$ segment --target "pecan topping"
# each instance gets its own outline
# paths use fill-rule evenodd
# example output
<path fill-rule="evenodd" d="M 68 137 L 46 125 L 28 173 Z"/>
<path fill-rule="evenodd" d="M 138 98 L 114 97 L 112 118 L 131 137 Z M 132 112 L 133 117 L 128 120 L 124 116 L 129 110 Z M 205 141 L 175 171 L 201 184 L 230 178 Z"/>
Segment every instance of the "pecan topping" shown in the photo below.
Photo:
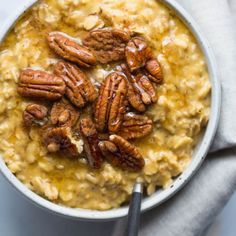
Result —
<path fill-rule="evenodd" d="M 126 79 L 124 75 L 118 72 L 115 72 L 108 75 L 105 79 L 101 87 L 98 99 L 96 104 L 94 117 L 95 117 L 96 128 L 101 132 L 105 131 L 107 129 L 111 132 L 116 132 L 120 128 L 126 108 L 126 102 L 127 84 Z"/>
<path fill-rule="evenodd" d="M 158 98 L 154 87 L 150 81 L 147 75 L 143 72 L 140 72 L 135 76 L 133 85 L 135 86 L 136 91 L 138 91 L 140 93 L 141 97 L 142 100 L 145 105 L 149 105 L 156 102 Z"/>
<path fill-rule="evenodd" d="M 160 84 L 163 80 L 163 75 L 161 67 L 159 63 L 156 59 L 153 59 L 149 60 L 146 64 L 146 69 L 150 74 L 149 79 L 158 84 Z"/>
<path fill-rule="evenodd" d="M 130 105 L 138 111 L 143 112 L 145 111 L 145 105 L 149 105 L 156 102 L 157 100 L 157 95 L 154 87 L 150 81 L 146 73 L 145 72 L 140 70 L 136 75 L 132 75 L 129 71 L 128 67 L 124 64 L 122 64 L 120 68 L 118 66 L 118 70 L 123 72 L 125 74 L 128 81 L 128 88 L 127 97 L 130 104 Z"/>
<path fill-rule="evenodd" d="M 142 156 L 136 147 L 121 137 L 117 135 L 112 135 L 109 137 L 109 141 L 103 141 L 99 142 L 99 146 L 105 158 L 113 165 L 121 168 L 125 170 L 136 171 L 141 171 L 145 164 L 145 162 Z"/>
<path fill-rule="evenodd" d="M 138 111 L 140 112 L 144 112 L 146 108 L 145 105 L 142 100 L 140 92 L 137 89 L 135 85 L 135 80 L 133 76 L 130 72 L 128 67 L 126 64 L 122 64 L 121 66 L 117 68 L 118 70 L 123 72 L 126 76 L 127 80 L 127 86 L 128 88 L 127 93 L 127 97 L 130 104 L 130 105 Z"/>
<path fill-rule="evenodd" d="M 25 126 L 28 127 L 29 127 L 34 124 L 40 125 L 44 125 L 47 121 L 47 114 L 48 110 L 45 106 L 37 104 L 29 104 L 25 109 L 23 113 L 23 121 Z"/>
<path fill-rule="evenodd" d="M 60 61 L 56 66 L 54 72 L 57 76 L 59 76 L 64 79 L 64 80 L 66 84 L 66 89 L 65 94 L 74 105 L 80 108 L 85 106 L 87 102 L 93 102 L 97 97 L 97 92 L 94 87 L 90 80 L 86 78 L 86 75 L 76 66 L 72 64 L 66 62 Z"/>
<path fill-rule="evenodd" d="M 46 129 L 43 129 L 43 142 L 46 146 L 48 151 L 52 153 L 60 152 L 62 154 L 74 157 L 78 156 L 79 152 L 75 142 L 73 142 L 72 138 L 71 129 L 68 127 L 64 127 L 54 128 L 50 127 Z"/>
<path fill-rule="evenodd" d="M 121 128 L 117 134 L 125 139 L 131 139 L 140 138 L 145 136 L 151 133 L 153 123 L 151 119 L 144 115 L 139 115 L 129 112 L 131 113 L 127 113 L 124 117 L 124 120 L 122 124 Z"/>
<path fill-rule="evenodd" d="M 54 52 L 63 58 L 72 62 L 74 62 L 81 66 L 85 67 L 89 67 L 95 65 L 96 63 L 96 59 L 91 50 L 88 48 L 79 44 L 76 40 L 63 33 L 59 32 L 50 32 L 47 38 L 49 43 L 50 48 L 54 50 Z"/>
<path fill-rule="evenodd" d="M 105 28 L 103 29 L 99 29 L 91 31 L 88 35 L 83 41 L 83 44 L 88 47 L 93 49 L 98 61 L 105 64 L 109 62 L 121 60 L 125 58 L 125 49 L 126 45 L 130 39 L 130 34 L 122 30 L 111 28 Z"/>
<path fill-rule="evenodd" d="M 135 37 L 131 39 L 126 47 L 125 52 L 127 63 L 131 71 L 132 72 L 145 66 L 146 62 L 152 58 L 153 57 L 151 49 L 147 44 L 144 38 L 140 37 Z"/>
<path fill-rule="evenodd" d="M 21 96 L 25 97 L 43 99 L 54 101 L 60 99 L 65 92 L 65 84 L 62 78 L 47 73 L 47 72 L 29 69 L 26 69 L 21 72 L 17 91 Z"/>
<path fill-rule="evenodd" d="M 81 133 L 84 143 L 84 149 L 88 159 L 89 163 L 92 168 L 98 169 L 101 167 L 103 160 L 102 154 L 100 149 L 98 146 L 99 141 L 98 138 L 98 134 L 94 124 L 91 119 L 85 118 L 80 121 L 80 129 Z"/>
<path fill-rule="evenodd" d="M 78 119 L 80 114 L 79 113 L 65 98 L 63 98 L 59 101 L 54 103 L 52 108 L 51 111 L 51 117 L 50 117 L 52 125 L 66 126 L 71 127 L 75 125 Z"/>

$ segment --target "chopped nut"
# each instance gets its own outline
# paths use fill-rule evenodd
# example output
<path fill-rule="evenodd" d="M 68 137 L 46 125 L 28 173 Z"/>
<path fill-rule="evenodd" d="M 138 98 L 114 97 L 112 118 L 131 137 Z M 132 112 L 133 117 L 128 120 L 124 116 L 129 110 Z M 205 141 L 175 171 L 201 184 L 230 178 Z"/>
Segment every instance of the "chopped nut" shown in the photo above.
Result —
<path fill-rule="evenodd" d="M 99 146 L 105 158 L 113 165 L 119 167 L 124 170 L 135 171 L 141 171 L 145 164 L 144 160 L 142 156 L 136 147 L 121 137 L 117 135 L 112 135 L 109 137 L 109 141 L 103 141 L 99 142 Z"/>
<path fill-rule="evenodd" d="M 140 138 L 145 136 L 151 133 L 153 123 L 151 119 L 144 115 L 138 115 L 134 113 L 130 112 L 131 113 L 127 113 L 124 117 L 124 120 L 120 129 L 118 133 L 117 134 L 125 139 L 131 139 Z"/>
<path fill-rule="evenodd" d="M 65 93 L 69 100 L 76 106 L 80 108 L 85 107 L 86 103 L 95 101 L 97 97 L 97 92 L 95 88 L 89 79 L 87 79 L 85 74 L 76 66 L 70 63 L 65 62 L 61 61 L 56 66 L 54 70 L 54 73 L 64 79 L 64 80 L 66 84 L 66 89 Z"/>
<path fill-rule="evenodd" d="M 81 45 L 69 36 L 61 32 L 50 32 L 48 36 L 48 40 L 50 48 L 54 50 L 54 52 L 63 58 L 72 62 L 74 62 L 81 66 L 86 67 L 90 67 L 96 64 L 96 59 L 90 49 L 86 47 Z"/>
<path fill-rule="evenodd" d="M 111 132 L 115 132 L 119 129 L 123 119 L 124 114 L 126 110 L 126 102 L 127 86 L 126 79 L 124 75 L 118 72 L 115 72 L 108 75 L 104 81 L 101 87 L 98 99 L 96 104 L 94 118 L 95 116 L 95 121 L 96 127 L 98 131 L 102 132 L 107 130 Z"/>
<path fill-rule="evenodd" d="M 163 75 L 162 70 L 159 63 L 156 59 L 153 59 L 149 60 L 146 64 L 146 70 L 151 74 L 148 76 L 150 80 L 158 84 L 160 84 L 163 80 Z"/>
<path fill-rule="evenodd" d="M 96 130 L 95 126 L 91 119 L 85 118 L 80 121 L 80 129 L 81 133 L 84 143 L 84 149 L 86 153 L 87 158 L 89 163 L 92 168 L 98 169 L 101 167 L 103 160 L 102 154 L 98 146 L 99 141 L 98 138 L 98 134 Z"/>
<path fill-rule="evenodd" d="M 49 74 L 46 72 L 37 70 L 27 69 L 21 72 L 17 91 L 21 96 L 26 97 L 33 98 L 51 100 L 49 101 L 54 101 L 60 99 L 65 92 L 65 84 L 62 78 Z"/>
<path fill-rule="evenodd" d="M 51 118 L 50 116 L 51 122 L 52 124 L 62 126 L 67 126 L 71 127 L 75 125 L 80 115 L 79 111 L 78 111 L 64 98 L 61 99 L 61 100 L 55 103 L 54 104 L 51 110 Z"/>
<path fill-rule="evenodd" d="M 125 52 L 127 63 L 131 71 L 132 72 L 145 66 L 147 61 L 151 59 L 153 56 L 151 49 L 147 44 L 144 38 L 140 37 L 135 37 L 131 39 L 126 47 Z"/>
<path fill-rule="evenodd" d="M 48 110 L 45 106 L 37 104 L 29 104 L 25 109 L 23 113 L 23 121 L 25 126 L 28 127 L 32 126 L 34 124 L 40 125 L 44 125 L 47 121 L 47 114 Z"/>
<path fill-rule="evenodd" d="M 83 41 L 83 44 L 88 47 L 93 49 L 98 61 L 104 64 L 108 63 L 109 62 L 121 60 L 125 58 L 125 47 L 128 42 L 130 38 L 130 34 L 122 30 L 111 28 L 102 28 L 104 29 L 99 29 L 91 31 L 88 35 Z"/>

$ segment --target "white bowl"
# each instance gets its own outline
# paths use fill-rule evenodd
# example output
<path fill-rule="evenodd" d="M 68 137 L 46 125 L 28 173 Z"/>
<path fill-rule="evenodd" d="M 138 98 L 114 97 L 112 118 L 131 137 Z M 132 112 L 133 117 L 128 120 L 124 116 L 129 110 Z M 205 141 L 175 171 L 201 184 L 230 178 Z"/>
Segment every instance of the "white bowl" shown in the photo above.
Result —
<path fill-rule="evenodd" d="M 199 44 L 205 56 L 212 85 L 211 102 L 211 110 L 210 119 L 206 129 L 198 145 L 195 149 L 193 157 L 189 166 L 174 182 L 171 187 L 164 190 L 159 190 L 151 196 L 144 199 L 142 203 L 142 211 L 145 211 L 159 205 L 174 195 L 186 184 L 201 165 L 206 155 L 213 140 L 218 124 L 220 112 L 220 102 L 221 94 L 219 81 L 217 77 L 216 66 L 213 54 L 206 40 L 203 36 L 198 26 L 192 18 L 178 3 L 173 0 L 161 0 L 165 5 L 174 10 L 177 15 L 179 16 L 192 32 Z M 125 206 L 119 208 L 106 211 L 100 211 L 80 209 L 74 209 L 57 205 L 41 197 L 30 190 L 12 174 L 5 164 L 3 159 L 0 156 L 0 169 L 8 181 L 26 197 L 39 206 L 52 212 L 65 216 L 83 220 L 93 220 L 91 221 L 100 220 L 98 221 L 112 220 L 126 216 L 129 208 Z M 14 23 L 22 13 L 36 2 L 36 0 L 27 0 L 25 5 L 21 5 L 17 4 L 18 0 L 16 0 L 16 8 L 13 15 L 11 14 L 5 23 L 0 29 L 0 41 L 2 41 L 9 30 Z"/>

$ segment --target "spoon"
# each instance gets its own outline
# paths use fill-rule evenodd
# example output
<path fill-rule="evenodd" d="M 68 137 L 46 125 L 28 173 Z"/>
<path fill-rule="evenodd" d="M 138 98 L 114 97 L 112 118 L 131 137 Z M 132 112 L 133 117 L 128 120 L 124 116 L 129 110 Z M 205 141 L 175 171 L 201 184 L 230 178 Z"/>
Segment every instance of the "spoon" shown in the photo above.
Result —
<path fill-rule="evenodd" d="M 127 223 L 125 236 L 137 236 L 138 234 L 140 222 L 141 204 L 143 192 L 143 184 L 138 182 L 134 185 L 132 195 L 129 208 L 128 217 Z"/>

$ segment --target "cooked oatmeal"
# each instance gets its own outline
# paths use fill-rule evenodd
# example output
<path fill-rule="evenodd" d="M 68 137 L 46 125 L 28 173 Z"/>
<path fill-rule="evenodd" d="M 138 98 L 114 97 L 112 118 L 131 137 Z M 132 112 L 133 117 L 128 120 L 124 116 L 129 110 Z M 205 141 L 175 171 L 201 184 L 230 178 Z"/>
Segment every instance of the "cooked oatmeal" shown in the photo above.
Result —
<path fill-rule="evenodd" d="M 173 179 L 184 171 L 191 160 L 194 147 L 202 130 L 208 122 L 210 107 L 210 94 L 211 86 L 204 57 L 191 33 L 181 21 L 176 17 L 174 13 L 157 1 L 153 0 L 97 0 L 96 2 L 87 0 L 41 0 L 19 20 L 0 46 L 0 150 L 8 167 L 24 184 L 37 193 L 53 202 L 71 207 L 104 210 L 118 207 L 129 199 L 135 181 L 139 176 L 145 184 L 147 195 L 153 194 L 157 188 L 166 188 L 171 185 Z M 152 120 L 154 125 L 152 133 L 143 138 L 131 142 L 138 148 L 144 159 L 145 165 L 141 172 L 133 172 L 115 167 L 108 162 L 104 162 L 99 170 L 91 169 L 83 155 L 76 158 L 70 158 L 66 154 L 60 155 L 50 154 L 41 141 L 41 133 L 36 125 L 29 130 L 22 125 L 22 113 L 31 101 L 23 98 L 17 93 L 17 88 L 21 69 L 29 68 L 46 71 L 51 74 L 60 59 L 49 47 L 46 38 L 49 32 L 56 31 L 61 31 L 75 38 L 80 42 L 90 30 L 98 29 L 105 27 L 112 27 L 129 31 L 142 36 L 147 40 L 161 65 L 164 76 L 163 84 L 155 87 L 158 95 L 158 101 L 149 107 L 146 114 Z M 99 84 L 118 65 L 114 64 L 98 64 L 90 70 L 83 70 L 94 84 Z M 84 147 L 83 140 L 76 140 L 76 146 L 81 154 Z"/>

